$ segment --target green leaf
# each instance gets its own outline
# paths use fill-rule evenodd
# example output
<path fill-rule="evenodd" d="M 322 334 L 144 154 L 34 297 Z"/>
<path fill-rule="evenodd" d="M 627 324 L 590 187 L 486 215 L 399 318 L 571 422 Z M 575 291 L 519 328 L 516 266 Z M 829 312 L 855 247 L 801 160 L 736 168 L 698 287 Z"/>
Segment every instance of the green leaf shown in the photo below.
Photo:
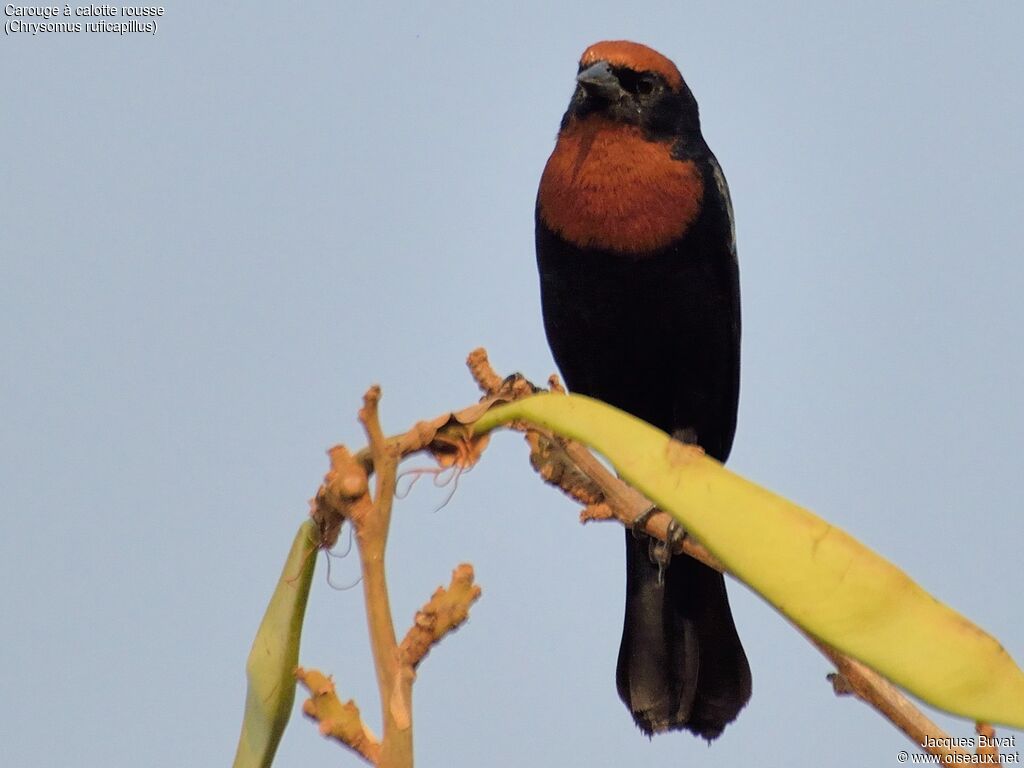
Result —
<path fill-rule="evenodd" d="M 295 697 L 296 683 L 293 674 L 297 664 L 302 625 L 316 559 L 315 554 L 319 539 L 316 524 L 307 520 L 299 527 L 277 585 L 256 635 L 246 666 L 248 684 L 243 724 L 233 768 L 266 768 L 270 766 L 290 716 Z"/>
<path fill-rule="evenodd" d="M 929 594 L 894 565 L 811 512 L 731 472 L 696 449 L 671 440 L 665 433 L 604 403 L 581 396 L 542 394 L 493 408 L 475 424 L 481 433 L 512 420 L 523 420 L 582 442 L 605 456 L 625 480 L 674 517 L 731 571 L 797 625 L 835 648 L 859 660 L 931 705 L 973 720 L 1024 728 L 1024 674 L 996 639 Z"/>

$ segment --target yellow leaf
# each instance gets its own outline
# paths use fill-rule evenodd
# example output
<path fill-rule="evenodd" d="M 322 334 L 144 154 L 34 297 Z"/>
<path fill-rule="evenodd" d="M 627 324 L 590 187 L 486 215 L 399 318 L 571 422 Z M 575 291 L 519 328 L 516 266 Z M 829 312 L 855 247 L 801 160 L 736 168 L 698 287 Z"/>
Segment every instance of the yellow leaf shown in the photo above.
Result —
<path fill-rule="evenodd" d="M 733 573 L 804 630 L 869 666 L 931 705 L 973 720 L 1024 728 L 1024 674 L 996 639 L 929 594 L 894 565 L 811 512 L 731 472 L 701 452 L 672 440 L 663 432 L 613 407 L 584 396 L 542 394 L 493 408 L 475 426 L 481 432 L 513 420 L 526 421 L 582 442 L 605 456 L 625 480 L 674 517 Z"/>

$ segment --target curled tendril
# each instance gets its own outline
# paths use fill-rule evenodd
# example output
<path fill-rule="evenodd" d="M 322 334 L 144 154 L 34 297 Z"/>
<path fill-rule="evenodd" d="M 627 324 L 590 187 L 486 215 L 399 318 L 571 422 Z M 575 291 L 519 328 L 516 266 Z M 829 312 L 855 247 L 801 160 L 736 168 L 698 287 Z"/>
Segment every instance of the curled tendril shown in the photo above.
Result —
<path fill-rule="evenodd" d="M 340 591 L 347 591 L 358 585 L 362 579 L 362 575 L 358 576 L 355 580 L 348 584 L 342 585 L 335 584 L 332 580 L 332 561 L 335 559 L 344 559 L 351 553 L 353 545 L 353 537 L 352 526 L 347 526 L 348 534 L 348 540 L 344 552 L 339 553 L 328 549 L 323 549 L 327 562 L 327 568 L 326 581 L 331 588 Z"/>
<path fill-rule="evenodd" d="M 324 549 L 328 559 L 334 558 L 343 559 L 347 557 L 351 553 L 354 539 L 352 526 L 351 524 L 347 527 L 348 535 L 347 542 L 343 552 L 338 552 L 333 549 Z"/>
<path fill-rule="evenodd" d="M 459 479 L 465 473 L 471 470 L 473 466 L 465 466 L 457 464 L 444 467 L 426 467 L 409 469 L 400 473 L 397 478 L 395 494 L 396 498 L 403 499 L 408 496 L 419 479 L 425 475 L 433 475 L 433 485 L 438 488 L 450 487 L 450 489 L 443 501 L 432 511 L 436 512 L 443 508 L 450 502 L 458 488 Z M 407 477 L 411 479 L 404 487 L 400 487 L 403 480 Z"/>

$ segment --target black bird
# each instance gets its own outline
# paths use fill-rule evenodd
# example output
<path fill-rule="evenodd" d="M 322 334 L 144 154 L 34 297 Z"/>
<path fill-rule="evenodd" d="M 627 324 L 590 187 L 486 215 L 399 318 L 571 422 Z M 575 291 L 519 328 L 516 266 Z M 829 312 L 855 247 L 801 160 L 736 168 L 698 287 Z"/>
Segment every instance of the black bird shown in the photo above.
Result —
<path fill-rule="evenodd" d="M 735 432 L 739 382 L 740 318 L 739 283 L 731 204 L 724 174 L 701 134 L 697 103 L 674 64 L 656 51 L 631 41 L 604 41 L 587 48 L 580 61 L 576 87 L 541 179 L 536 208 L 536 245 L 545 327 L 551 350 L 570 390 L 603 400 L 703 449 L 721 462 L 727 460 Z M 675 557 L 665 569 L 649 553 L 649 541 L 626 531 L 627 575 L 625 617 L 616 675 L 618 693 L 645 734 L 684 728 L 708 740 L 716 738 L 748 701 L 752 689 L 749 666 L 734 625 L 722 575 L 687 556 Z"/>

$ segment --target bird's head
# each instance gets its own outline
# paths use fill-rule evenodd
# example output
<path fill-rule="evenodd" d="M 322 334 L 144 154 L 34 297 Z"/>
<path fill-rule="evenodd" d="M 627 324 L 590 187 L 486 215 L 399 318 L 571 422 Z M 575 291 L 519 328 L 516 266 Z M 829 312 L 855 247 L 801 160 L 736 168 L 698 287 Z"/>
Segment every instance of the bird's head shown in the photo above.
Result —
<path fill-rule="evenodd" d="M 599 116 L 628 125 L 636 125 L 655 135 L 683 135 L 700 130 L 697 104 L 677 68 L 672 61 L 649 47 L 629 41 L 602 41 L 588 47 L 580 59 L 576 87 L 563 123 L 592 116 Z"/>

